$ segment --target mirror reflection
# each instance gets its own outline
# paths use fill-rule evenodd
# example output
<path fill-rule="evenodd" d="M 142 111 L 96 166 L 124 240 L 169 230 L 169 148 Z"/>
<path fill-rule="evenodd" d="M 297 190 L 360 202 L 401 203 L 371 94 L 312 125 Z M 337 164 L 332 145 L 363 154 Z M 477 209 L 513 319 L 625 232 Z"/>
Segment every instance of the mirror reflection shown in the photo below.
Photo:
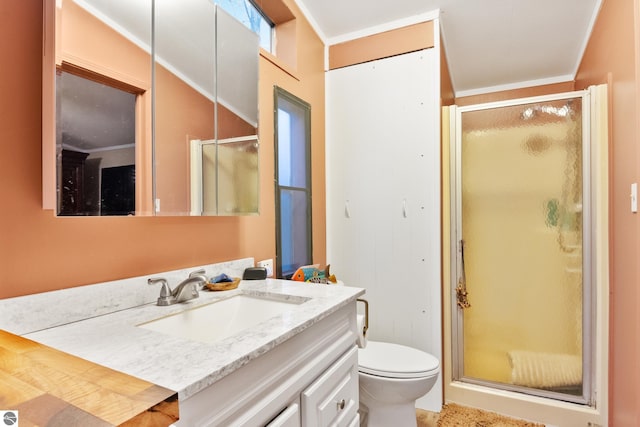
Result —
<path fill-rule="evenodd" d="M 138 17 L 135 28 L 129 32 L 116 28 L 117 2 L 90 0 L 64 0 L 56 2 L 56 134 L 58 215 L 130 215 L 148 213 L 150 202 L 145 202 L 145 166 L 140 164 L 151 147 L 150 117 L 151 97 L 151 59 L 149 47 L 151 39 L 151 2 L 132 2 L 131 9 Z M 113 14 L 110 18 L 99 9 L 106 5 Z M 128 16 L 121 9 L 120 17 Z"/>
<path fill-rule="evenodd" d="M 257 35 L 210 0 L 57 0 L 56 5 L 56 123 L 58 215 L 233 215 L 257 213 L 258 183 L 257 95 L 259 42 Z M 246 8 L 244 1 L 224 0 L 233 7 Z M 155 12 L 152 35 L 152 5 Z"/>
<path fill-rule="evenodd" d="M 60 176 L 60 200 L 59 215 L 131 215 L 135 213 L 135 104 L 137 95 L 105 84 L 76 75 L 61 69 L 56 76 L 58 133 L 56 137 Z"/>
<path fill-rule="evenodd" d="M 229 193 L 255 194 L 258 186 L 257 164 L 258 78 L 259 39 L 257 35 L 210 0 L 189 0 L 188 7 L 181 5 L 180 19 L 176 19 L 176 0 L 155 0 L 155 110 L 156 124 L 155 147 L 156 185 L 156 213 L 160 215 L 233 215 L 257 213 L 257 194 L 252 205 L 227 203 Z M 255 167 L 248 172 L 238 153 L 250 153 Z M 248 152 L 243 144 L 248 137 L 253 150 Z M 179 34 L 184 46 L 176 43 L 175 34 Z M 229 182 L 229 173 L 240 179 Z M 234 155 L 227 154 L 233 146 Z"/>
<path fill-rule="evenodd" d="M 217 18 L 217 98 L 218 102 L 217 155 L 217 198 L 216 202 L 218 215 L 242 215 L 258 213 L 259 203 L 258 144 L 257 132 L 258 120 L 258 58 L 260 41 L 257 35 L 224 11 L 219 8 Z M 258 15 L 247 13 L 252 27 L 257 27 Z M 207 199 L 207 193 L 203 193 L 203 199 Z"/>

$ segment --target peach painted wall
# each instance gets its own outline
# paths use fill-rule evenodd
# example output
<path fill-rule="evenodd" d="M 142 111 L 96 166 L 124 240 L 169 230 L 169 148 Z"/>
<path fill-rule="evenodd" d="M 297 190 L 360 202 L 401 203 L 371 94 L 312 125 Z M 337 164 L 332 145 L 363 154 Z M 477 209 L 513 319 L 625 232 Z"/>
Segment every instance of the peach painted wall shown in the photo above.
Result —
<path fill-rule="evenodd" d="M 329 69 L 334 69 L 375 60 L 405 53 L 411 52 L 434 47 L 434 40 L 433 21 L 427 21 L 383 32 L 332 45 L 329 48 Z"/>
<path fill-rule="evenodd" d="M 595 25 L 576 78 L 576 89 L 581 89 L 593 84 L 609 83 L 610 139 L 610 314 L 610 426 L 640 426 L 640 343 L 639 312 L 640 305 L 638 287 L 640 280 L 640 230 L 638 226 L 638 215 L 631 213 L 629 202 L 630 184 L 637 181 L 640 170 L 640 152 L 637 147 L 640 134 L 639 112 L 640 93 L 637 86 L 640 82 L 638 64 L 640 54 L 638 0 L 605 0 Z"/>
<path fill-rule="evenodd" d="M 441 83 L 440 92 L 441 102 L 441 106 L 448 106 L 453 105 L 455 101 L 455 97 L 452 84 L 448 62 L 445 50 L 443 45 L 441 45 L 440 54 L 440 63 Z"/>
<path fill-rule="evenodd" d="M 198 93 L 174 75 L 162 67 L 157 67 L 156 72 L 156 97 L 158 101 L 156 107 L 156 187 L 157 197 L 160 201 L 160 215 L 174 214 L 189 215 L 190 209 L 190 152 L 189 139 L 196 139 L 208 140 L 214 138 L 215 125 L 214 120 L 214 103 Z"/>
<path fill-rule="evenodd" d="M 313 221 L 314 262 L 325 263 L 324 116 L 324 98 L 323 45 L 292 0 L 284 0 L 296 17 L 296 26 L 298 66 L 294 77 L 264 58 L 260 58 L 260 143 L 261 215 L 254 217 L 113 217 L 57 218 L 52 211 L 42 210 L 41 140 L 42 78 L 42 0 L 24 0 L 17 2 L 0 2 L 0 55 L 6 59 L 0 84 L 0 137 L 3 153 L 0 157 L 0 181 L 4 184 L 0 193 L 0 298 L 29 294 L 244 257 L 275 258 L 275 240 L 273 126 L 273 84 L 278 85 L 312 104 Z"/>

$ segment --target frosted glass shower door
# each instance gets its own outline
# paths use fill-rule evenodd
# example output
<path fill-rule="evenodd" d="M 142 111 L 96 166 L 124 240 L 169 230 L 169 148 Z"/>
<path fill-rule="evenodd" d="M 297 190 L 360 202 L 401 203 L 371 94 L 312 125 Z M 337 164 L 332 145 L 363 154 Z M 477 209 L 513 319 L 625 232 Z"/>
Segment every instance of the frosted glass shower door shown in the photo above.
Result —
<path fill-rule="evenodd" d="M 458 320 L 457 335 L 457 376 L 459 380 L 575 402 L 585 402 L 588 395 L 585 364 L 589 363 L 588 336 L 589 274 L 582 267 L 588 264 L 588 218 L 582 208 L 588 205 L 589 190 L 583 184 L 589 169 L 587 143 L 583 139 L 583 108 L 589 103 L 575 95 L 570 98 L 512 104 L 484 105 L 458 108 L 457 151 L 457 278 L 456 307 Z"/>

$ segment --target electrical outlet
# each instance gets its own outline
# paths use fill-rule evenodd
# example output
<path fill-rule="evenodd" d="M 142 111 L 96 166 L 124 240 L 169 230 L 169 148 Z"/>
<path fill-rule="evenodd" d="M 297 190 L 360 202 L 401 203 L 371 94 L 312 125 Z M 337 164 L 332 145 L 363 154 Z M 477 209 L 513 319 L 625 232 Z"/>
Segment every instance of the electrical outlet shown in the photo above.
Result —
<path fill-rule="evenodd" d="M 273 259 L 268 259 L 266 260 L 258 261 L 257 266 L 260 267 L 265 268 L 267 272 L 267 277 L 273 277 Z"/>

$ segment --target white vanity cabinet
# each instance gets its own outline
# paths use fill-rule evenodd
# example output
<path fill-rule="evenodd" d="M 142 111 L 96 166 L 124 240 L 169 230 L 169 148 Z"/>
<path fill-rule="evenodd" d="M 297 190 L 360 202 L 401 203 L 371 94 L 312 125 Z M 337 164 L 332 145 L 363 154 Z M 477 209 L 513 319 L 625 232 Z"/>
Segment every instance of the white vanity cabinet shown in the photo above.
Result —
<path fill-rule="evenodd" d="M 301 421 L 299 400 L 290 404 L 279 414 L 272 421 L 267 424 L 267 427 L 297 427 L 301 426 Z"/>
<path fill-rule="evenodd" d="M 358 426 L 358 369 L 356 339 L 356 303 L 353 301 L 296 335 L 280 344 L 191 397 L 180 402 L 180 419 L 174 426 L 248 426 L 292 427 L 303 426 Z"/>
<path fill-rule="evenodd" d="M 301 393 L 302 415 L 302 425 L 308 427 L 341 426 L 349 426 L 357 415 L 358 403 L 358 359 L 357 346 L 349 350 L 332 366 L 328 369 L 307 388 Z"/>

